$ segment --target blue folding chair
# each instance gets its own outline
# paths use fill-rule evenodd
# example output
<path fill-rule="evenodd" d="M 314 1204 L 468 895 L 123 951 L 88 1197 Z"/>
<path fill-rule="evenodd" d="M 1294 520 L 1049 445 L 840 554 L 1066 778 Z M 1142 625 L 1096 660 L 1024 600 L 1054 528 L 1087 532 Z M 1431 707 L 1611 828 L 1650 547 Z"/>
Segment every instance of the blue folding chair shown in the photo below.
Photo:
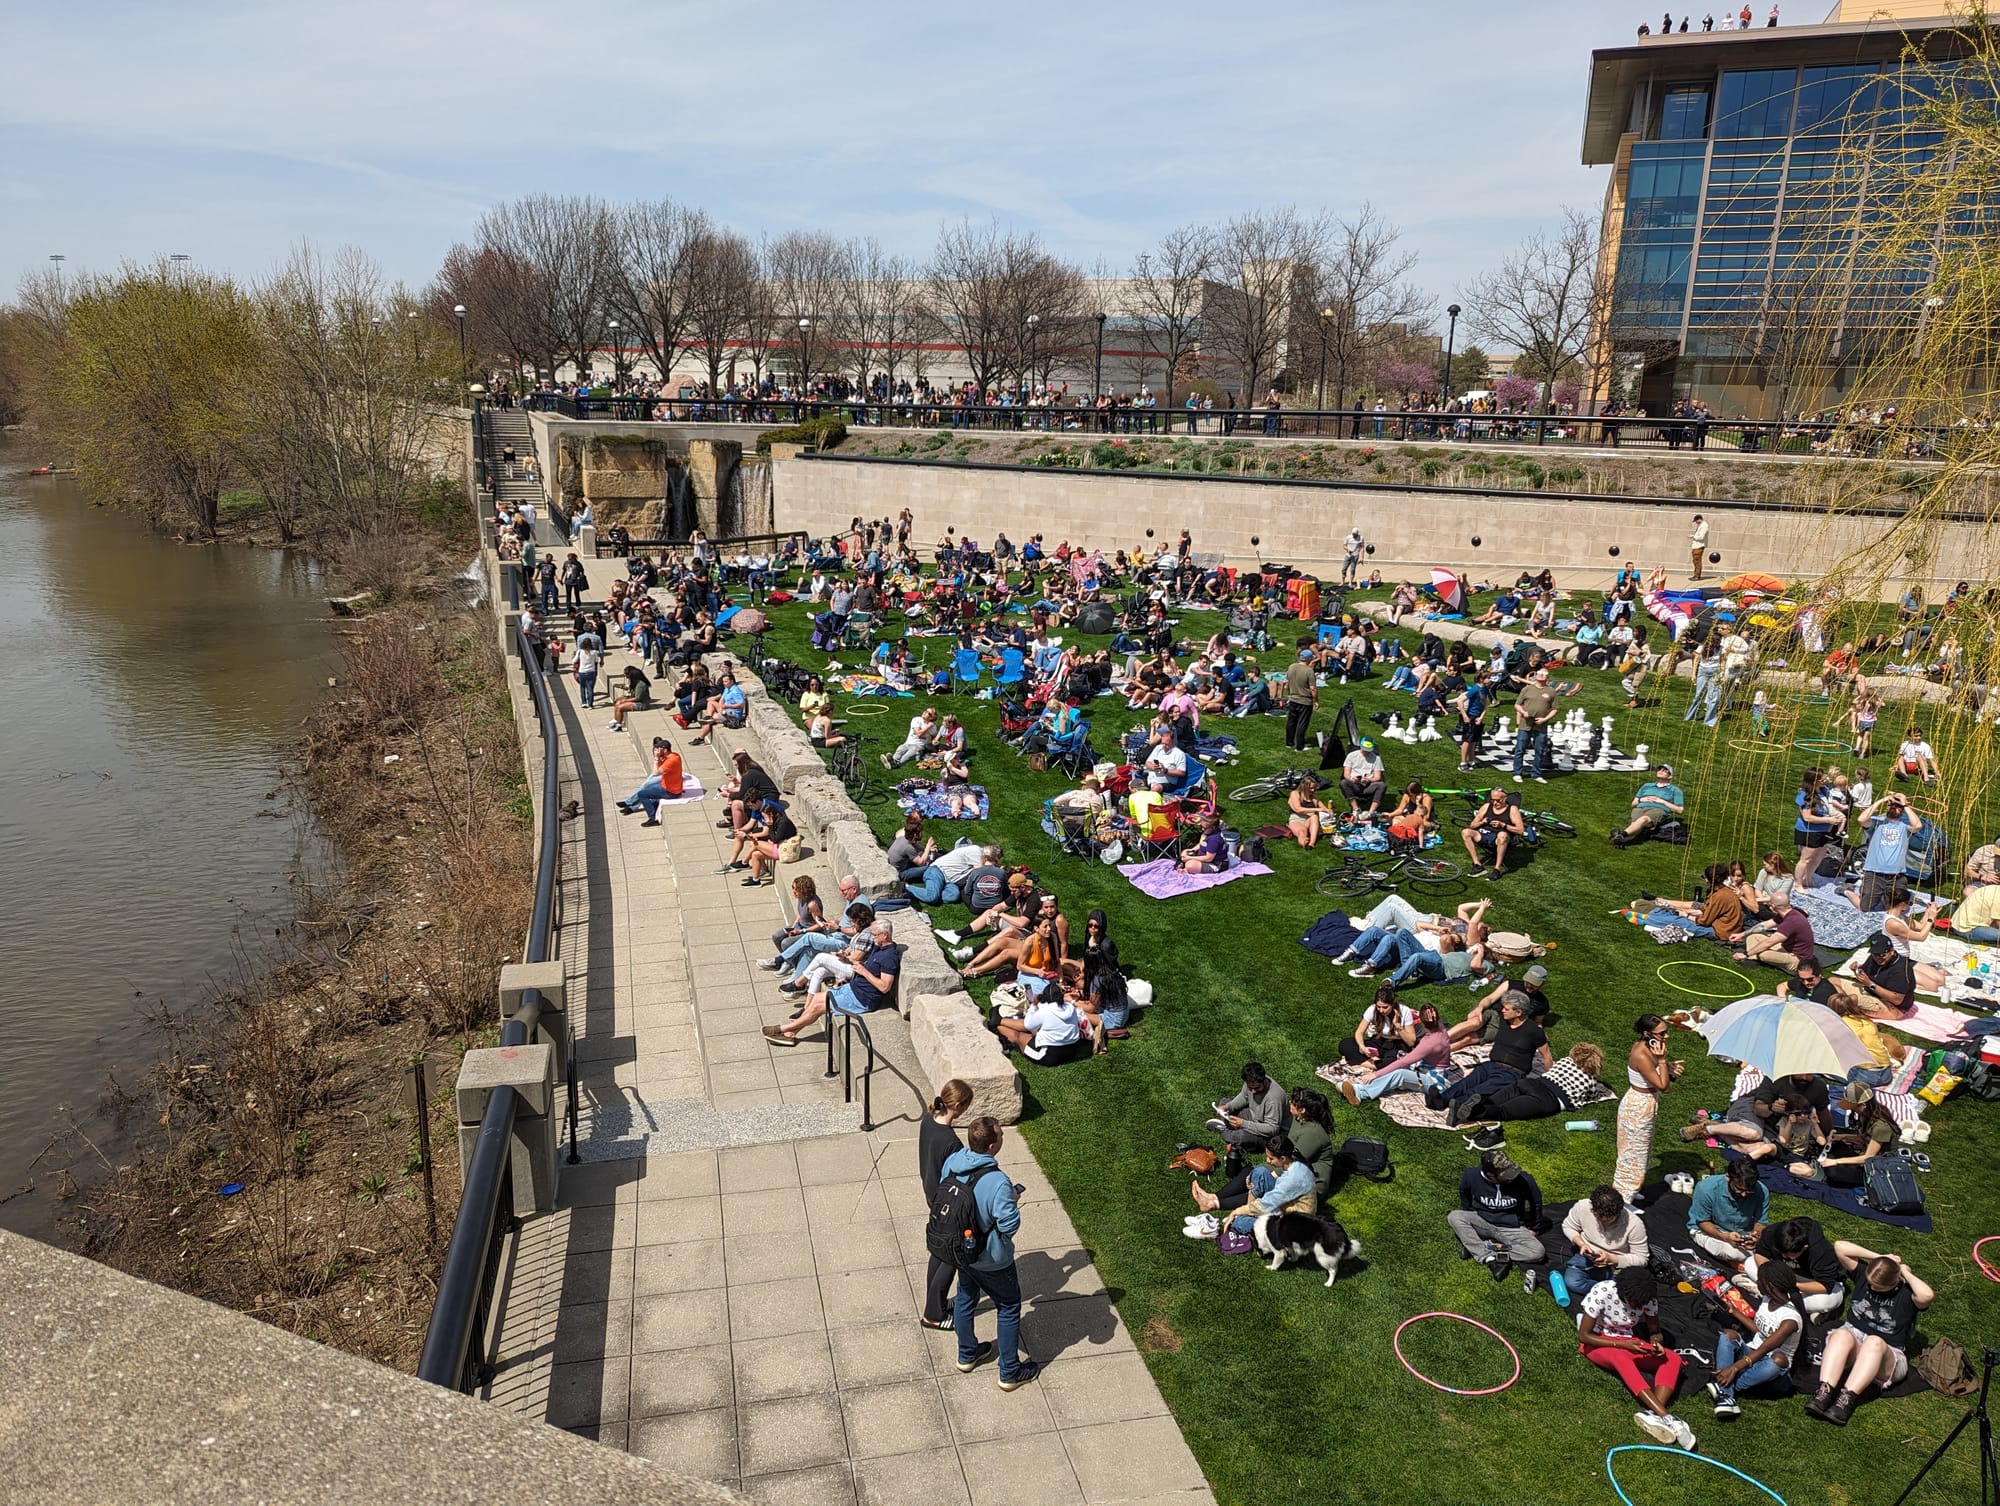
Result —
<path fill-rule="evenodd" d="M 1061 770 L 1078 779 L 1094 765 L 1095 757 L 1089 743 L 1090 721 L 1081 719 L 1066 736 L 1049 741 L 1047 755 L 1050 766 Z"/>
<path fill-rule="evenodd" d="M 1169 800 L 1180 800 L 1197 790 L 1209 776 L 1209 769 L 1197 758 L 1189 754 L 1186 758 L 1186 769 L 1181 781 L 1161 791 L 1162 795 Z"/>
<path fill-rule="evenodd" d="M 1338 644 L 1343 636 L 1344 629 L 1340 623 L 1320 623 L 1317 629 L 1317 642 L 1323 645 L 1331 645 Z"/>
<path fill-rule="evenodd" d="M 1019 648 L 1010 646 L 1002 650 L 1000 666 L 995 676 L 996 683 L 1002 687 L 1018 684 L 1025 678 L 1025 656 Z"/>
<path fill-rule="evenodd" d="M 953 689 L 978 687 L 983 675 L 983 665 L 977 649 L 961 648 L 954 651 L 951 673 Z"/>

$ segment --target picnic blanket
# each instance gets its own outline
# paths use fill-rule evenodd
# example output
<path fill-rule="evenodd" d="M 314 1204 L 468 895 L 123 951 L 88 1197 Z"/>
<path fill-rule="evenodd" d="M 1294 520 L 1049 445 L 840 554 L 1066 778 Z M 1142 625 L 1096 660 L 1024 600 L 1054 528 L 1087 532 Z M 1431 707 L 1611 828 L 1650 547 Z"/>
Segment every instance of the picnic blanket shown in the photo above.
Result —
<path fill-rule="evenodd" d="M 1392 1121 L 1402 1127 L 1439 1130 L 1456 1128 L 1447 1124 L 1445 1112 L 1428 1108 L 1421 1092 L 1388 1093 L 1374 1101 Z M 1482 1042 L 1452 1053 L 1449 1071 L 1454 1081 L 1488 1057 L 1492 1047 Z M 1364 1069 L 1356 1069 L 1337 1061 L 1317 1068 L 1315 1075 L 1335 1085 L 1344 1077 L 1358 1077 Z M 1471 1134 L 1472 1126 L 1456 1129 L 1459 1134 Z"/>
<path fill-rule="evenodd" d="M 898 806 L 929 819 L 952 819 L 985 820 L 989 814 L 989 802 L 985 787 L 976 785 L 956 787 L 959 791 L 977 796 L 978 806 L 976 815 L 954 811 L 945 793 L 945 788 L 933 782 L 905 781 L 898 802 Z"/>
<path fill-rule="evenodd" d="M 1832 950 L 1849 950 L 1864 945 L 1870 935 L 1880 930 L 1884 912 L 1866 912 L 1858 910 L 1831 889 L 1797 889 L 1792 889 L 1792 904 L 1805 913 L 1812 927 L 1816 945 Z"/>
<path fill-rule="evenodd" d="M 1246 877 L 1269 875 L 1274 870 L 1261 863 L 1238 862 L 1219 873 L 1189 874 L 1181 872 L 1174 858 L 1165 857 L 1148 862 L 1118 865 L 1118 869 L 1132 884 L 1150 897 L 1164 899 L 1208 889 Z"/>
<path fill-rule="evenodd" d="M 914 692 L 897 689 L 878 676 L 855 673 L 847 673 L 834 677 L 834 686 L 842 692 L 861 696 L 910 697 Z"/>
<path fill-rule="evenodd" d="M 705 792 L 698 779 L 691 774 L 683 774 L 683 793 L 677 797 L 663 797 L 659 803 L 663 805 L 682 805 L 700 802 L 704 798 Z"/>
<path fill-rule="evenodd" d="M 1876 1098 L 1894 1117 L 1900 1125 L 1906 1126 L 1923 1118 L 1925 1103 L 1912 1093 L 1913 1081 L 1921 1070 L 1925 1054 L 1912 1051 L 1907 1053 L 1903 1066 L 1888 1084 L 1876 1090 Z M 1757 1067 L 1741 1066 L 1731 1090 L 1731 1102 L 1751 1093 L 1766 1080 Z"/>
<path fill-rule="evenodd" d="M 1771 1159 L 1758 1166 L 1760 1180 L 1773 1193 L 1819 1202 L 1853 1216 L 1925 1233 L 1932 1232 L 1932 1220 L 1927 1212 L 1914 1215 L 1892 1215 L 1873 1208 L 1860 1197 L 1860 1189 L 1836 1186 L 1795 1176 Z M 1746 1159 L 1742 1153 L 1725 1144 L 1722 1154 L 1730 1161 Z"/>

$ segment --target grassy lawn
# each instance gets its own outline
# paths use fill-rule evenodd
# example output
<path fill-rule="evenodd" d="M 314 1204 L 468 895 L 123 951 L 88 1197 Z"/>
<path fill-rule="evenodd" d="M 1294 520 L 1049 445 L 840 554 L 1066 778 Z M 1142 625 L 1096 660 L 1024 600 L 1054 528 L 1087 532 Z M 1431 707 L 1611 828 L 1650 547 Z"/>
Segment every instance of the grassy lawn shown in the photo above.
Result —
<path fill-rule="evenodd" d="M 1571 1321 L 1549 1301 L 1460 1260 L 1444 1220 L 1469 1157 L 1455 1134 L 1398 1129 L 1374 1105 L 1352 1111 L 1335 1096 L 1336 1133 L 1387 1137 L 1400 1171 L 1391 1185 L 1349 1184 L 1333 1202 L 1365 1253 L 1330 1292 L 1312 1268 L 1276 1273 L 1180 1236 L 1189 1202 L 1185 1175 L 1165 1169 L 1176 1141 L 1200 1139 L 1207 1103 L 1234 1090 L 1241 1061 L 1260 1058 L 1285 1087 L 1311 1083 L 1373 991 L 1297 944 L 1313 919 L 1334 906 L 1311 887 L 1330 855 L 1272 843 L 1275 874 L 1164 902 L 1145 899 L 1114 870 L 1052 855 L 1038 824 L 1043 800 L 1066 786 L 995 743 L 996 703 L 957 697 L 994 810 L 991 822 L 962 826 L 1043 873 L 1077 926 L 1089 906 L 1106 909 L 1129 973 L 1154 981 L 1159 1002 L 1105 1058 L 1047 1070 L 1024 1066 L 1031 1099 L 1024 1126 L 1221 1501 L 1612 1502 L 1604 1450 L 1645 1440 L 1630 1421 L 1636 1402 L 1578 1356 Z M 1656 981 L 1662 961 L 1727 956 L 1701 942 L 1664 949 L 1611 912 L 1644 890 L 1678 895 L 1706 861 L 1790 849 L 1791 794 L 1807 754 L 1730 749 L 1752 734 L 1740 713 L 1715 732 L 1681 723 L 1688 683 L 1648 686 L 1650 704 L 1627 714 L 1613 674 L 1566 671 L 1585 688 L 1568 706 L 1618 717 L 1616 744 L 1673 760 L 1689 793 L 1695 844 L 1611 850 L 1605 839 L 1643 776 L 1592 772 L 1525 786 L 1526 804 L 1551 806 L 1582 830 L 1577 840 L 1544 842 L 1493 884 L 1467 881 L 1457 899 L 1491 891 L 1496 925 L 1560 943 L 1547 958 L 1557 1052 L 1584 1038 L 1603 1045 L 1616 1082 L 1636 1014 L 1701 1003 Z M 1929 1395 L 1862 1406 L 1844 1431 L 1807 1419 L 1798 1401 L 1748 1403 L 1740 1422 L 1716 1423 L 1702 1397 L 1679 1401 L 1706 1454 L 1751 1472 L 1796 1503 L 1888 1502 L 1959 1415 L 1959 1405 Z M 1932 1112 L 1935 1171 L 1924 1179 L 1937 1231 L 1917 1236 L 1777 1198 L 1773 1216 L 1820 1215 L 1830 1234 L 1903 1253 L 1941 1294 L 1922 1329 L 1955 1337 L 1977 1361 L 1980 1343 L 2000 1341 L 2000 1290 L 1972 1265 L 1971 1242 L 2000 1228 L 1994 1179 L 2000 1119 L 1988 1105 L 1959 1098 Z M 1393 1358 L 1390 1334 L 1405 1316 L 1451 1309 L 1499 1328 L 1521 1352 L 1521 1381 L 1495 1397 L 1457 1398 L 1418 1383 Z M 1509 1148 L 1556 1202 L 1610 1179 L 1615 1103 L 1603 1104 L 1597 1133 L 1566 1133 L 1559 1119 L 1508 1126 Z M 1712 1153 L 1671 1137 L 1694 1108 L 1722 1108 L 1734 1069 L 1702 1057 L 1699 1037 L 1675 1036 L 1689 1072 L 1662 1107 L 1659 1167 L 1701 1172 Z M 1406 1335 L 1405 1353 L 1438 1379 L 1466 1388 L 1497 1384 L 1507 1373 L 1499 1346 L 1464 1325 L 1429 1323 Z M 1722 1472 L 1654 1455 L 1623 1455 L 1622 1480 L 1642 1504 L 1767 1500 Z M 1228 721 L 1244 756 L 1219 776 L 1225 790 L 1300 758 L 1282 747 L 1282 716 Z M 1461 785 L 1452 744 L 1382 744 L 1392 789 L 1413 776 L 1432 786 Z M 769 651 L 817 669 L 805 606 L 774 608 Z M 1969 1442 L 1930 1478 L 1919 1500 L 1964 1501 L 1976 1487 Z M 1143 715 L 1105 697 L 1090 707 L 1100 753 Z M 1414 699 L 1368 682 L 1349 687 L 1358 713 L 1410 711 Z M 886 715 L 849 725 L 894 744 L 915 704 L 895 699 Z M 1282 821 L 1281 803 L 1225 809 L 1239 827 Z M 885 841 L 902 814 L 878 787 L 867 808 Z M 1202 640 L 1219 618 L 1190 611 L 1178 631 Z M 1450 1019 L 1462 1015 L 1473 995 L 1433 988 Z M 1824 709 L 1807 706 L 1796 737 L 1821 734 Z M 1902 724 L 1885 715 L 1877 737 L 1892 748 Z M 948 640 L 929 639 L 930 663 L 947 657 Z M 1462 858 L 1453 826 L 1440 852 Z M 1274 624 L 1287 643 L 1300 625 Z"/>

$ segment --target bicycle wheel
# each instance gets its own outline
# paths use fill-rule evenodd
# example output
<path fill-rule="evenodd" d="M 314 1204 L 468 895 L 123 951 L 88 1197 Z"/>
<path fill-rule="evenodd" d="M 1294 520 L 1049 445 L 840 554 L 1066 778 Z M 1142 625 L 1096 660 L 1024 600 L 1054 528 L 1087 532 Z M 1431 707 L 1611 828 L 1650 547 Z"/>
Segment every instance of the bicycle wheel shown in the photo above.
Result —
<path fill-rule="evenodd" d="M 1392 881 L 1381 872 L 1361 866 L 1344 866 L 1333 873 L 1336 887 L 1339 892 L 1350 895 L 1366 894 L 1379 887 L 1388 887 Z"/>
<path fill-rule="evenodd" d="M 1556 817 L 1550 813 L 1541 813 L 1535 819 L 1535 827 L 1545 834 L 1566 838 L 1574 838 L 1577 834 L 1577 829 L 1571 824 Z"/>
<path fill-rule="evenodd" d="M 1315 882 L 1314 887 L 1316 892 L 1323 896 L 1335 896 L 1350 892 L 1341 887 L 1341 881 L 1350 870 L 1343 867 L 1326 869 Z"/>
<path fill-rule="evenodd" d="M 1416 857 L 1407 860 L 1403 870 L 1411 883 L 1420 886 L 1444 886 L 1453 884 L 1463 877 L 1462 865 L 1450 860 L 1422 857 Z"/>
<path fill-rule="evenodd" d="M 1272 798 L 1278 794 L 1281 787 L 1275 780 L 1266 777 L 1231 791 L 1229 797 L 1232 801 L 1252 803 Z"/>

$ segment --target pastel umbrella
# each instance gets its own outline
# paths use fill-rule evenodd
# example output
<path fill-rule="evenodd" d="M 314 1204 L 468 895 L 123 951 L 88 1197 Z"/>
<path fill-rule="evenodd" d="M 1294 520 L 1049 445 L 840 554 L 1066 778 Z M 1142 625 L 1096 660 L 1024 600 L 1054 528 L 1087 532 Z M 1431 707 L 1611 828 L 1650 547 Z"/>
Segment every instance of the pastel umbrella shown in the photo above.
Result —
<path fill-rule="evenodd" d="M 1844 1078 L 1850 1068 L 1873 1064 L 1859 1037 L 1830 1008 L 1808 1000 L 1758 995 L 1729 1004 L 1697 1028 L 1709 1043 L 1709 1054 L 1755 1067 L 1768 1078 L 1797 1074 L 1822 1074 Z"/>
<path fill-rule="evenodd" d="M 1463 582 L 1455 572 L 1443 567 L 1433 567 L 1431 571 L 1432 586 L 1445 610 L 1449 612 L 1463 612 L 1465 603 Z"/>

